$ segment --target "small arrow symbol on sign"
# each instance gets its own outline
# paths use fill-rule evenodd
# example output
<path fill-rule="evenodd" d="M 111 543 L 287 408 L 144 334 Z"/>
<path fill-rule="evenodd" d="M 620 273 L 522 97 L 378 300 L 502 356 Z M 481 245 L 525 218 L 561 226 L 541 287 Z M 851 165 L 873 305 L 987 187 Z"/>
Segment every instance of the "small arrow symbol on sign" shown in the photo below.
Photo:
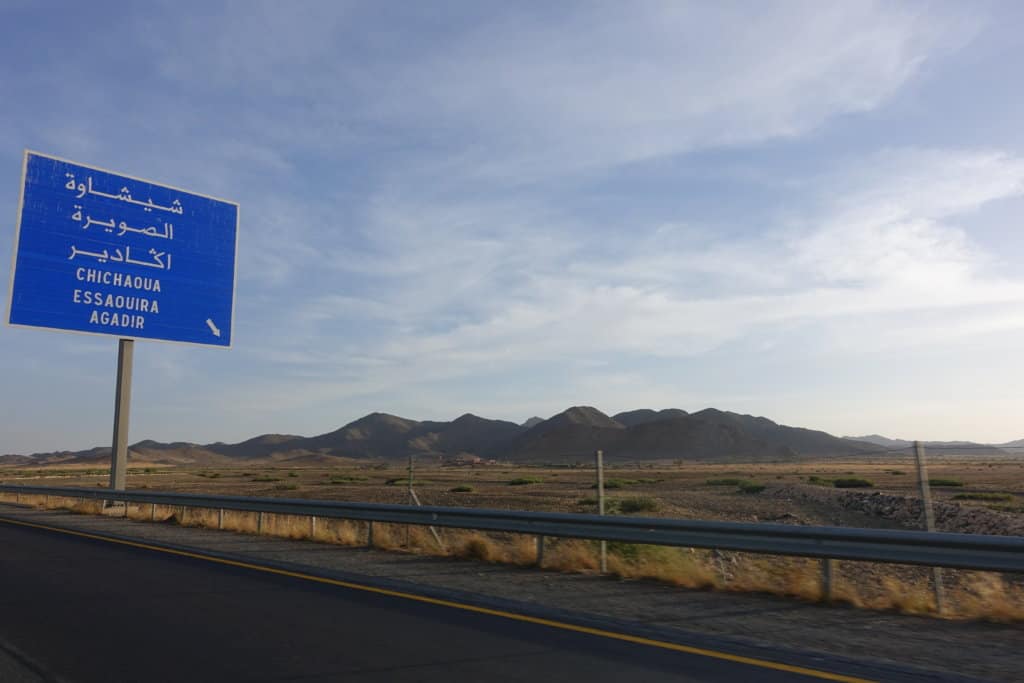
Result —
<path fill-rule="evenodd" d="M 209 317 L 206 321 L 206 323 L 215 337 L 220 337 L 221 333 L 219 329 Z"/>

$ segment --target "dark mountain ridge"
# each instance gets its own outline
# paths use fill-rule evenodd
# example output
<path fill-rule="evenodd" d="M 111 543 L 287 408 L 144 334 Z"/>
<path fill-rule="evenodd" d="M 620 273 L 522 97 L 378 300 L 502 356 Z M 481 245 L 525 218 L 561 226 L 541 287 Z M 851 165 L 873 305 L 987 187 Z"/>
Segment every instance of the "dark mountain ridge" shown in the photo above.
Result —
<path fill-rule="evenodd" d="M 678 409 L 626 411 L 610 417 L 592 406 L 574 406 L 547 419 L 533 418 L 521 425 L 506 421 L 489 419 L 468 413 L 450 421 L 418 421 L 380 412 L 372 413 L 327 433 L 309 437 L 284 434 L 265 434 L 234 444 L 218 442 L 204 445 L 188 442 L 162 443 L 146 439 L 130 446 L 130 462 L 141 463 L 220 465 L 255 461 L 288 462 L 296 464 L 330 463 L 342 459 L 401 459 L 413 455 L 452 459 L 466 457 L 516 462 L 563 463 L 585 459 L 598 449 L 619 460 L 652 460 L 656 459 L 730 461 L 788 460 L 868 454 L 878 451 L 877 434 L 863 440 L 836 437 L 821 431 L 777 424 L 770 419 L 709 408 L 692 414 Z M 100 464 L 109 458 L 109 446 L 82 451 L 0 456 L 0 465 L 23 466 Z"/>

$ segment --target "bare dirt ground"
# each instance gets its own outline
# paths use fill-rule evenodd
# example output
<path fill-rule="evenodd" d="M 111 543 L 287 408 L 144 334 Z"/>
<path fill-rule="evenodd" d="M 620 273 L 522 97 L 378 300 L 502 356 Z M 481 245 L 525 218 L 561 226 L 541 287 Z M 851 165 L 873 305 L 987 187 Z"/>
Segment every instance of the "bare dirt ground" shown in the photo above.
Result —
<path fill-rule="evenodd" d="M 922 529 L 923 519 L 915 467 L 911 459 L 814 463 L 706 464 L 682 463 L 609 464 L 605 473 L 609 513 L 664 517 L 873 528 Z M 353 461 L 336 467 L 281 467 L 263 463 L 224 468 L 133 466 L 129 472 L 128 488 L 204 493 L 408 504 L 408 472 L 404 465 Z M 447 466 L 422 459 L 416 462 L 413 478 L 416 495 L 424 505 L 569 512 L 597 512 L 594 468 L 515 467 L 499 465 Z M 973 533 L 1024 535 L 1024 460 L 937 459 L 929 464 L 929 479 L 940 484 L 932 487 L 938 530 Z M 812 599 L 819 595 L 818 562 L 793 558 L 700 552 L 686 558 L 687 570 L 669 571 L 651 565 L 677 563 L 675 555 L 644 554 L 644 573 L 686 585 L 712 584 L 720 589 L 765 591 Z M 918 613 L 933 611 L 930 571 L 925 568 L 845 562 L 837 570 L 838 597 L 856 605 Z M 1009 620 L 1024 618 L 1024 591 L 1020 577 L 947 570 L 942 578 L 951 602 L 951 614 Z M 0 481 L 66 486 L 106 486 L 107 476 L 104 470 L 57 468 L 31 469 L 0 469 Z M 843 479 L 867 479 L 870 487 L 835 489 L 834 481 Z M 493 549 L 483 552 L 494 559 L 517 554 Z M 585 552 L 577 558 L 581 571 L 593 566 Z M 613 548 L 629 561 L 638 560 L 633 550 Z M 500 537 L 489 540 L 500 547 L 511 542 Z"/>
<path fill-rule="evenodd" d="M 913 461 L 848 462 L 729 465 L 713 464 L 606 465 L 606 490 L 611 505 L 624 499 L 648 498 L 653 507 L 642 510 L 643 515 L 741 521 L 763 521 L 867 527 L 920 528 L 920 519 L 889 518 L 837 502 L 831 480 L 860 477 L 874 484 L 868 488 L 846 489 L 858 495 L 880 493 L 900 497 L 918 498 L 918 487 Z M 352 463 L 336 467 L 283 467 L 260 464 L 222 468 L 131 466 L 128 488 L 204 493 L 324 499 L 328 500 L 403 503 L 408 501 L 406 465 L 402 464 Z M 594 468 L 554 468 L 489 465 L 452 467 L 417 461 L 413 478 L 416 492 L 423 504 L 571 512 L 596 512 Z M 929 465 L 929 478 L 961 482 L 961 486 L 932 486 L 933 500 L 969 509 L 991 510 L 1010 524 L 1024 517 L 1024 461 L 940 460 Z M 73 486 L 107 485 L 107 471 L 98 469 L 51 467 L 42 469 L 0 468 L 0 482 Z M 733 479 L 766 485 L 761 493 L 742 493 Z M 982 494 L 999 497 L 992 500 L 956 499 L 963 495 Z"/>

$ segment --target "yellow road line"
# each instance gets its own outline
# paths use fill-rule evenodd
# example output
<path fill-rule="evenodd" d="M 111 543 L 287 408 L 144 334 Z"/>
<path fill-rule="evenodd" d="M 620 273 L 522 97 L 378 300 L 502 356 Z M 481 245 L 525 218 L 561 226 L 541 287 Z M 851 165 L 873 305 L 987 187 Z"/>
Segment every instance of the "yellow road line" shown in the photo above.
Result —
<path fill-rule="evenodd" d="M 642 637 L 500 610 L 345 581 L 192 552 L 162 547 L 135 541 L 123 540 L 90 533 L 0 517 L 0 522 L 39 529 L 179 556 L 341 587 L 498 617 L 637 644 L 802 675 L 819 679 L 844 683 L 877 683 L 873 680 L 839 674 L 696 647 Z"/>

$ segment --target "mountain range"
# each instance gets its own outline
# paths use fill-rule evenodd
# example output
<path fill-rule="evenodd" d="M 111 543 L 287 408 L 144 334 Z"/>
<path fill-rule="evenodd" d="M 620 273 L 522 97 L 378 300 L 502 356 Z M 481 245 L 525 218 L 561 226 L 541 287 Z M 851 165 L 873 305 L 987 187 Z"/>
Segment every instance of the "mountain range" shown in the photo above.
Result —
<path fill-rule="evenodd" d="M 545 420 L 535 416 L 522 424 L 485 418 L 467 413 L 451 421 L 418 421 L 383 413 L 371 413 L 336 430 L 311 437 L 282 434 L 264 434 L 235 444 L 141 441 L 129 447 L 129 460 L 134 463 L 224 465 L 251 462 L 286 462 L 293 465 L 330 463 L 340 459 L 402 460 L 411 455 L 451 460 L 493 460 L 516 463 L 570 463 L 587 460 L 598 448 L 611 460 L 779 461 L 876 453 L 880 447 L 897 448 L 909 443 L 874 435 L 860 438 L 836 437 L 824 432 L 778 424 L 768 419 L 709 408 L 692 414 L 679 409 L 640 409 L 609 416 L 589 406 L 574 406 Z M 87 450 L 0 456 L 0 464 L 27 466 L 79 464 L 104 465 L 110 458 L 110 447 L 98 447 Z"/>
<path fill-rule="evenodd" d="M 1009 442 L 996 444 L 986 444 L 968 441 L 921 441 L 922 445 L 927 449 L 942 451 L 951 451 L 959 454 L 990 455 L 1006 455 L 1011 452 L 1016 452 L 1024 450 L 1024 439 Z M 861 443 L 867 442 L 887 449 L 898 450 L 913 448 L 914 441 L 890 438 L 876 434 L 861 436 L 844 437 L 842 438 Z"/>

